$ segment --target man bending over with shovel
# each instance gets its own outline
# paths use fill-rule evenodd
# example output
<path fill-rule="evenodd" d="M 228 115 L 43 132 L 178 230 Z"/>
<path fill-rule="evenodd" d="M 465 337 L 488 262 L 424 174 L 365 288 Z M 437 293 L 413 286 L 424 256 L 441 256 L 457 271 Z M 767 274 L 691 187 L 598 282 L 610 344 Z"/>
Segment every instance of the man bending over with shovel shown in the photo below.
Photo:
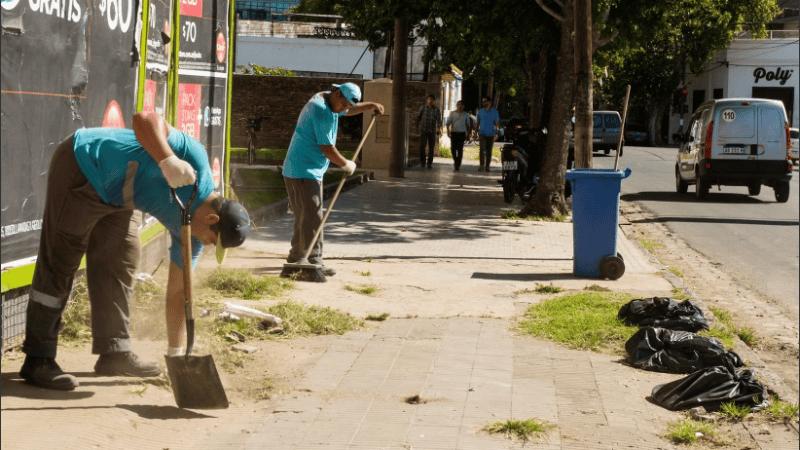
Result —
<path fill-rule="evenodd" d="M 156 363 L 142 361 L 132 352 L 129 331 L 130 296 L 140 256 L 139 215 L 133 210 L 138 209 L 156 217 L 171 234 L 169 277 L 166 300 L 168 356 L 180 356 L 185 324 L 180 229 L 180 209 L 169 193 L 172 187 L 184 204 L 198 190 L 192 209 L 191 233 L 194 265 L 204 245 L 216 244 L 219 255 L 226 248 L 242 245 L 249 231 L 249 215 L 241 205 L 225 199 L 215 191 L 206 151 L 201 143 L 169 126 L 161 117 L 153 113 L 139 113 L 133 117 L 133 130 L 109 128 L 80 129 L 56 148 L 50 165 L 40 244 L 27 311 L 26 337 L 22 349 L 27 355 L 19 375 L 28 382 L 48 389 L 73 390 L 80 384 L 75 377 L 62 371 L 55 361 L 60 323 L 81 258 L 86 254 L 86 273 L 91 311 L 93 343 L 92 353 L 100 355 L 94 368 L 97 375 L 151 377 L 160 375 L 161 370 Z"/>
<path fill-rule="evenodd" d="M 295 216 L 294 230 L 287 262 L 293 264 L 301 260 L 311 244 L 317 229 L 322 222 L 323 214 L 322 180 L 330 162 L 342 167 L 348 176 L 353 174 L 356 168 L 355 163 L 344 158 L 336 147 L 338 120 L 342 115 L 353 116 L 372 109 L 382 115 L 385 109 L 381 104 L 370 102 L 360 103 L 361 93 L 360 88 L 351 82 L 340 85 L 333 84 L 333 90 L 317 93 L 306 103 L 299 116 L 284 164 L 283 173 L 290 207 Z M 322 255 L 322 236 L 321 232 L 308 257 L 309 263 L 323 267 L 322 271 L 325 276 L 333 276 L 336 272 L 331 268 L 324 267 Z M 284 267 L 281 273 L 281 277 L 290 277 L 301 270 Z"/>

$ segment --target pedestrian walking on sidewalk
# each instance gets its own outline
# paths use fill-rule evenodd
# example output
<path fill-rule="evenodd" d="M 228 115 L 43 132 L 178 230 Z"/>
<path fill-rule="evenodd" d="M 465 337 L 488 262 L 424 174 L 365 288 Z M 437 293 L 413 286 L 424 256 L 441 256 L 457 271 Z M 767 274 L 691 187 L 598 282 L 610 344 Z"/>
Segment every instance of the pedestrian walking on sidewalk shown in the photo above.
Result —
<path fill-rule="evenodd" d="M 454 170 L 459 172 L 462 161 L 464 144 L 468 133 L 470 131 L 469 116 L 468 112 L 464 110 L 463 102 L 459 100 L 456 104 L 457 109 L 449 114 L 447 122 L 447 132 L 451 142 L 451 151 L 454 163 Z"/>
<path fill-rule="evenodd" d="M 418 125 L 420 136 L 420 163 L 422 168 L 426 167 L 431 170 L 434 154 L 435 145 L 438 145 L 439 137 L 441 135 L 442 121 L 442 112 L 435 104 L 435 95 L 429 94 L 426 100 L 426 104 L 421 107 L 418 114 Z M 427 144 L 428 149 L 427 158 L 425 150 Z"/>
<path fill-rule="evenodd" d="M 97 374 L 148 377 L 157 376 L 162 372 L 157 363 L 141 361 L 132 351 L 129 330 L 130 295 L 140 256 L 139 228 L 141 215 L 135 209 L 143 211 L 157 218 L 171 235 L 169 278 L 166 297 L 166 318 L 170 355 L 183 354 L 182 339 L 185 324 L 180 225 L 181 211 L 169 192 L 173 187 L 185 205 L 197 189 L 191 225 L 194 264 L 205 245 L 235 247 L 243 243 L 249 232 L 249 215 L 241 205 L 225 199 L 215 190 L 207 152 L 200 142 L 173 128 L 155 113 L 138 113 L 133 118 L 133 129 L 99 128 L 80 129 L 57 147 L 50 164 L 39 250 L 34 272 L 26 319 L 26 335 L 22 349 L 26 356 L 20 374 L 23 380 L 48 389 L 73 390 L 80 384 L 75 377 L 62 371 L 55 361 L 62 314 L 67 304 L 75 275 L 84 254 L 92 323 L 93 354 L 100 354 L 94 369 Z"/>
<path fill-rule="evenodd" d="M 323 218 L 323 176 L 331 162 L 343 168 L 348 176 L 353 174 L 356 168 L 355 163 L 344 158 L 336 147 L 336 143 L 339 117 L 356 115 L 366 111 L 373 110 L 380 114 L 384 114 L 384 107 L 380 104 L 372 102 L 360 102 L 361 94 L 360 88 L 351 82 L 340 85 L 334 84 L 332 91 L 319 92 L 308 101 L 301 111 L 284 163 L 283 174 L 288 196 L 289 205 L 295 217 L 294 230 L 287 262 L 296 263 L 304 256 Z M 336 272 L 331 268 L 324 267 L 322 252 L 323 246 L 323 233 L 320 234 L 308 258 L 309 263 L 323 266 L 323 273 L 327 276 L 333 276 Z M 291 277 L 301 269 L 284 268 L 280 275 L 284 277 Z"/>
<path fill-rule="evenodd" d="M 483 96 L 482 99 L 483 108 L 479 109 L 477 115 L 477 124 L 480 148 L 479 152 L 480 158 L 480 162 L 479 171 L 484 171 L 489 172 L 490 162 L 491 164 L 493 143 L 498 139 L 499 119 L 499 115 L 496 109 L 491 106 L 491 99 L 487 96 Z"/>

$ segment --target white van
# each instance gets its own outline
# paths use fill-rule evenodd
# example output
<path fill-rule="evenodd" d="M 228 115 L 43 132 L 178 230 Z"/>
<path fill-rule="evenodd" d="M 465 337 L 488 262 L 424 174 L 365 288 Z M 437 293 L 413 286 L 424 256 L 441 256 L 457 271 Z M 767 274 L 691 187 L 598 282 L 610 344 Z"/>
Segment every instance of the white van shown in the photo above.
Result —
<path fill-rule="evenodd" d="M 749 195 L 759 195 L 762 185 L 773 187 L 777 202 L 786 202 L 789 197 L 789 185 L 792 169 L 792 159 L 788 152 L 791 146 L 787 116 L 782 102 L 774 100 L 745 98 L 711 100 L 699 106 L 690 121 L 685 134 L 672 136 L 676 141 L 681 143 L 675 167 L 676 188 L 679 193 L 686 193 L 690 184 L 696 185 L 696 196 L 704 199 L 712 185 L 748 186 Z"/>

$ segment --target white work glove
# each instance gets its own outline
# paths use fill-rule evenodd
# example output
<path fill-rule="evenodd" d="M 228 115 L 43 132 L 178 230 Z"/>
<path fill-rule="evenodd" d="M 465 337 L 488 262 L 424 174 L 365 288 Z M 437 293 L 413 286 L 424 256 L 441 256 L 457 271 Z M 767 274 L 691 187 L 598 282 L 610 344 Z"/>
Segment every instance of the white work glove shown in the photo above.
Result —
<path fill-rule="evenodd" d="M 353 174 L 355 172 L 356 168 L 356 164 L 352 161 L 347 160 L 346 164 L 342 168 L 347 174 L 349 176 Z"/>
<path fill-rule="evenodd" d="M 166 158 L 159 163 L 159 165 L 166 180 L 169 185 L 173 189 L 188 185 L 194 184 L 196 177 L 194 168 L 187 162 L 180 159 L 177 156 L 173 155 Z"/>
<path fill-rule="evenodd" d="M 179 356 L 183 356 L 185 353 L 185 347 L 168 347 L 167 355 L 166 356 L 172 357 Z"/>

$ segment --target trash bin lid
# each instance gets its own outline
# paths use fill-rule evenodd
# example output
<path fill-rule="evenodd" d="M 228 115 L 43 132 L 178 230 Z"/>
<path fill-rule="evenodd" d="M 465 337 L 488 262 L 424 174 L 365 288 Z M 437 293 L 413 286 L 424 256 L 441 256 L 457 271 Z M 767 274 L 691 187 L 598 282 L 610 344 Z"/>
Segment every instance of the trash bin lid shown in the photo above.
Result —
<path fill-rule="evenodd" d="M 627 167 L 625 171 L 609 169 L 579 168 L 577 169 L 571 169 L 566 171 L 565 177 L 569 180 L 585 178 L 608 178 L 625 179 L 631 175 L 631 169 Z"/>

